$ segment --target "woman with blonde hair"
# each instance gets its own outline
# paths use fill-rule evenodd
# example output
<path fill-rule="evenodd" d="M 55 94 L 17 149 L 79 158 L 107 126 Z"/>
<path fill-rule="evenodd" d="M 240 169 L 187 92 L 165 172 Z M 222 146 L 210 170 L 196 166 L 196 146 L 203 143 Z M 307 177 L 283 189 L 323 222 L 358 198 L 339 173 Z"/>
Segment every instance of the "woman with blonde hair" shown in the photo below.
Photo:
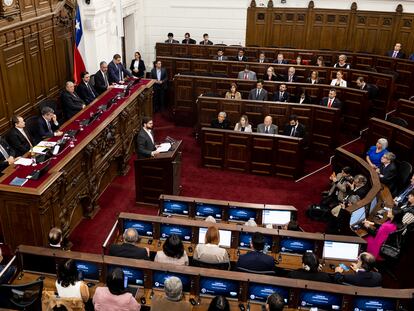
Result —
<path fill-rule="evenodd" d="M 252 132 L 252 127 L 249 123 L 247 115 L 242 115 L 238 123 L 235 125 L 234 130 L 234 131 L 247 132 Z"/>
<path fill-rule="evenodd" d="M 219 246 L 220 238 L 220 234 L 218 229 L 214 226 L 210 226 L 207 231 L 205 237 L 205 244 L 198 244 L 195 249 L 193 256 L 193 259 L 206 263 L 210 264 L 227 263 L 229 262 L 229 257 L 227 251 Z"/>

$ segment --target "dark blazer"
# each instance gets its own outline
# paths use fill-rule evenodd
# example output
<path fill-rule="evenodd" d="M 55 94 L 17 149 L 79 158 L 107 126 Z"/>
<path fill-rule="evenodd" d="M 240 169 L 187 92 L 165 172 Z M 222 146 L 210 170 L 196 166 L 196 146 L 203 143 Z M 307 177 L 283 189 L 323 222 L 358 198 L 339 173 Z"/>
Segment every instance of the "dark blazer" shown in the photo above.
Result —
<path fill-rule="evenodd" d="M 178 40 L 173 39 L 171 43 L 176 44 L 180 43 L 179 42 Z M 164 43 L 170 43 L 170 40 L 168 39 L 164 41 L 166 42 Z"/>
<path fill-rule="evenodd" d="M 379 91 L 377 86 L 372 84 L 366 83 L 365 83 L 364 87 L 360 89 L 363 90 L 364 90 L 368 92 L 368 97 L 369 99 L 373 99 L 377 96 Z"/>
<path fill-rule="evenodd" d="M 190 37 L 187 41 L 187 39 L 183 39 L 182 42 L 182 44 L 196 44 L 196 40 L 195 40 L 191 38 Z"/>
<path fill-rule="evenodd" d="M 275 91 L 273 97 L 273 101 L 284 102 L 290 101 L 289 100 L 290 95 L 286 90 L 283 94 L 283 96 L 280 96 L 280 92 L 279 91 Z"/>
<path fill-rule="evenodd" d="M 15 152 L 14 151 L 7 142 L 4 138 L 0 137 L 0 143 L 5 150 L 6 150 L 9 155 L 10 156 L 14 157 L 15 156 Z M 9 165 L 2 153 L 0 151 L 0 171 L 2 171 L 8 167 Z"/>
<path fill-rule="evenodd" d="M 221 60 L 223 61 L 227 61 L 228 59 L 228 57 L 223 55 Z M 219 58 L 219 56 L 217 55 L 213 57 L 213 59 L 218 60 Z"/>
<path fill-rule="evenodd" d="M 165 68 L 161 67 L 161 81 L 163 81 L 163 83 L 161 84 L 154 84 L 153 86 L 154 90 L 167 89 L 168 85 L 167 86 L 168 77 L 167 72 Z M 153 68 L 151 71 L 151 79 L 153 79 L 157 80 L 157 72 L 156 68 Z"/>
<path fill-rule="evenodd" d="M 71 118 L 77 113 L 83 109 L 82 106 L 85 104 L 81 98 L 75 92 L 72 94 L 65 90 L 61 92 L 61 99 L 62 109 L 64 116 L 65 120 L 67 120 Z"/>
<path fill-rule="evenodd" d="M 307 95 L 305 95 L 304 102 L 303 100 L 302 104 L 311 104 L 312 102 L 311 98 Z M 294 97 L 294 102 L 296 103 L 300 103 L 300 101 L 301 95 L 296 95 L 298 96 L 292 96 L 291 99 L 292 102 L 292 97 Z"/>
<path fill-rule="evenodd" d="M 136 151 L 138 158 L 147 158 L 151 157 L 151 152 L 156 150 L 155 144 L 153 143 L 148 133 L 142 128 L 138 134 L 137 137 L 137 149 Z M 155 142 L 155 136 L 154 138 L 154 142 Z M 153 131 L 152 134 L 154 135 Z"/>
<path fill-rule="evenodd" d="M 405 58 L 405 54 L 401 51 L 400 50 L 397 54 L 396 58 Z M 387 51 L 386 56 L 392 57 L 392 56 L 394 52 L 394 50 L 389 50 L 391 51 Z"/>
<path fill-rule="evenodd" d="M 332 104 L 332 106 L 333 108 L 337 108 L 341 109 L 342 107 L 342 103 L 336 96 Z M 328 105 L 329 98 L 328 97 L 324 97 L 320 102 L 320 105 L 323 106 L 327 107 Z"/>
<path fill-rule="evenodd" d="M 255 271 L 275 271 L 275 262 L 273 257 L 265 254 L 262 252 L 256 251 L 252 251 L 248 253 L 240 256 L 237 262 L 237 268 L 242 268 Z"/>
<path fill-rule="evenodd" d="M 230 124 L 229 120 L 225 119 L 224 119 L 222 123 L 219 123 L 218 119 L 215 119 L 211 121 L 211 126 L 212 128 L 225 129 L 229 129 L 230 125 Z"/>
<path fill-rule="evenodd" d="M 380 287 L 382 282 L 382 277 L 380 273 L 371 271 L 370 272 L 362 271 L 364 270 L 360 270 L 354 274 L 347 274 L 335 273 L 334 278 L 335 282 L 340 283 L 346 283 L 357 286 L 370 287 Z"/>
<path fill-rule="evenodd" d="M 271 59 L 265 58 L 263 61 L 263 63 L 271 63 L 272 62 Z M 260 59 L 256 59 L 256 62 L 260 63 Z"/>
<path fill-rule="evenodd" d="M 293 75 L 292 78 L 292 82 L 298 82 L 298 78 L 297 75 Z M 284 76 L 284 81 L 287 82 L 289 82 L 289 76 L 287 75 Z"/>
<path fill-rule="evenodd" d="M 360 199 L 362 199 L 366 196 L 369 191 L 369 189 L 367 185 L 364 186 L 355 190 L 350 190 L 349 195 L 355 195 L 359 196 Z"/>
<path fill-rule="evenodd" d="M 259 96 L 257 96 L 257 88 L 253 89 L 249 92 L 248 100 L 258 100 L 267 101 L 268 99 L 268 92 L 264 89 L 262 88 L 260 92 Z"/>
<path fill-rule="evenodd" d="M 311 77 L 307 77 L 309 78 L 306 78 L 306 83 L 313 83 L 311 81 Z M 315 84 L 319 84 L 320 83 L 320 79 L 318 78 L 317 77 L 316 82 Z"/>
<path fill-rule="evenodd" d="M 11 148 L 15 151 L 15 155 L 18 156 L 16 157 L 21 156 L 30 150 L 31 147 L 29 143 L 22 133 L 15 127 L 14 127 L 10 129 L 11 130 L 7 133 L 6 138 L 6 139 Z M 33 140 L 28 131 L 24 129 L 25 132 L 33 147 L 35 145 Z"/>
<path fill-rule="evenodd" d="M 383 175 L 383 177 L 380 177 L 380 181 L 384 184 L 390 188 L 393 188 L 394 185 L 393 184 L 397 176 L 397 168 L 395 164 L 396 163 L 391 162 L 388 166 L 385 167 L 382 163 L 379 169 L 380 169 L 380 175 Z"/>
<path fill-rule="evenodd" d="M 269 79 L 269 77 L 266 72 L 261 78 L 263 79 L 263 81 L 279 81 L 278 76 L 279 75 L 273 74 L 272 76 L 270 80 Z"/>
<path fill-rule="evenodd" d="M 122 63 L 116 64 L 115 65 L 114 61 L 111 61 L 108 65 L 108 80 L 110 84 L 113 83 L 118 83 L 122 80 L 120 75 L 120 71 L 123 72 L 124 76 L 129 76 L 132 74 L 127 70 L 126 70 Z"/>
<path fill-rule="evenodd" d="M 288 61 L 285 59 L 283 60 L 282 61 L 280 64 L 288 64 Z M 279 64 L 277 59 L 276 58 L 273 62 L 273 63 L 278 64 Z"/>
<path fill-rule="evenodd" d="M 144 77 L 144 73 L 146 69 L 145 64 L 143 60 L 139 60 L 138 69 L 139 70 L 138 73 L 134 72 L 135 66 L 134 68 L 135 59 L 132 59 L 130 67 L 131 72 L 133 76 L 137 77 L 142 78 Z"/>
<path fill-rule="evenodd" d="M 100 94 L 104 93 L 109 85 L 105 83 L 105 80 L 100 70 L 99 70 L 95 73 L 94 78 L 94 85 L 95 91 L 99 94 Z M 106 74 L 106 75 L 108 83 L 109 83 L 109 79 L 107 73 Z"/>
<path fill-rule="evenodd" d="M 80 98 L 87 104 L 91 103 L 98 95 L 98 94 L 92 85 L 89 82 L 89 85 L 90 89 L 83 81 L 81 82 L 80 82 L 76 89 L 76 91 Z"/>
<path fill-rule="evenodd" d="M 299 279 L 306 280 L 322 282 L 330 282 L 332 281 L 330 276 L 326 273 L 322 272 L 313 272 L 307 271 L 303 269 L 298 269 L 300 270 L 295 270 L 288 273 L 287 276 L 289 278 Z"/>
<path fill-rule="evenodd" d="M 238 55 L 234 57 L 235 62 L 236 61 L 240 61 L 247 62 L 248 60 L 246 56 L 244 55 L 241 60 L 239 60 L 239 56 Z"/>
<path fill-rule="evenodd" d="M 293 137 L 297 137 L 301 138 L 305 137 L 306 132 L 305 129 L 304 125 L 300 123 L 298 123 L 298 125 L 296 129 L 295 134 Z M 286 124 L 284 130 L 283 135 L 290 136 L 292 131 L 292 128 L 295 127 L 290 125 L 290 124 Z"/>
<path fill-rule="evenodd" d="M 58 130 L 60 126 L 56 126 L 53 122 L 50 122 L 51 127 L 51 131 L 50 132 L 47 125 L 47 121 L 41 116 L 40 115 L 37 122 L 38 126 L 38 130 L 33 133 L 32 134 L 35 145 L 36 144 L 42 140 L 42 139 L 49 138 L 54 136 L 54 132 Z"/>
<path fill-rule="evenodd" d="M 149 260 L 148 254 L 146 249 L 144 248 L 138 247 L 132 244 L 128 243 L 124 243 L 122 244 L 113 244 L 110 246 L 109 253 L 110 256 L 125 257 L 125 258 L 142 259 Z"/>
<path fill-rule="evenodd" d="M 213 42 L 209 40 L 208 41 L 206 44 L 204 40 L 202 42 L 201 40 L 199 44 L 202 45 L 213 45 Z"/>

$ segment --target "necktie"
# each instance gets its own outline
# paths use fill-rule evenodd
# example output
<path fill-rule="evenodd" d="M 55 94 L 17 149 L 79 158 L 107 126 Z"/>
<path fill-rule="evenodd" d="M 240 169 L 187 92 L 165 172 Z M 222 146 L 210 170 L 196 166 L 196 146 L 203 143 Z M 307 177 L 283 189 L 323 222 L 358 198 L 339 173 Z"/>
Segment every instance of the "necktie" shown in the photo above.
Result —
<path fill-rule="evenodd" d="M 106 88 L 108 86 L 108 82 L 106 74 L 103 72 L 102 72 L 104 80 L 105 86 Z"/>
<path fill-rule="evenodd" d="M 332 105 L 332 99 L 329 99 L 328 104 L 329 109 Z"/>
<path fill-rule="evenodd" d="M 4 147 L 0 144 L 0 151 L 4 157 L 6 161 L 9 157 L 10 157 L 8 153 Z"/>
<path fill-rule="evenodd" d="M 246 79 L 248 79 L 248 74 L 246 73 L 244 73 L 244 79 L 248 80 Z"/>
<path fill-rule="evenodd" d="M 119 76 L 119 81 L 123 80 L 122 79 L 122 74 L 121 69 L 119 64 L 116 66 L 118 66 Z"/>
<path fill-rule="evenodd" d="M 219 60 L 222 61 L 222 56 L 221 57 L 220 55 Z"/>
<path fill-rule="evenodd" d="M 259 98 L 260 92 L 262 90 L 258 89 L 257 92 L 256 98 Z"/>
<path fill-rule="evenodd" d="M 52 132 L 52 129 L 49 121 L 46 121 L 49 132 Z"/>
<path fill-rule="evenodd" d="M 27 141 L 29 143 L 30 147 L 33 147 L 31 142 L 26 133 L 23 128 L 21 131 L 20 131 Z"/>
<path fill-rule="evenodd" d="M 395 51 L 394 50 L 392 57 L 395 58 L 397 57 L 397 53 L 399 52 Z"/>
<path fill-rule="evenodd" d="M 269 132 L 267 125 L 265 128 L 265 133 L 268 134 Z"/>
<path fill-rule="evenodd" d="M 89 84 L 90 83 L 85 84 L 87 85 L 87 87 L 92 95 L 93 97 L 94 99 L 95 97 L 95 95 L 92 89 Z"/>
<path fill-rule="evenodd" d="M 292 76 L 289 76 L 289 82 L 292 82 Z"/>
<path fill-rule="evenodd" d="M 279 101 L 282 101 L 283 97 L 283 92 L 280 92 Z"/>
<path fill-rule="evenodd" d="M 290 136 L 294 137 L 295 135 L 296 127 L 292 127 L 291 133 Z"/>

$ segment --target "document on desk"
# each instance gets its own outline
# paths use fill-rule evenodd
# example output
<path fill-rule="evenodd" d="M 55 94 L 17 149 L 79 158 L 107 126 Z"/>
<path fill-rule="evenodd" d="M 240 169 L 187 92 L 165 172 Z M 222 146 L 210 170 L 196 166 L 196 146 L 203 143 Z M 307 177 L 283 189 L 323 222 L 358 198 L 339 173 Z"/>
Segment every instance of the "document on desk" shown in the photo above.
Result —
<path fill-rule="evenodd" d="M 48 141 L 42 141 L 38 143 L 37 146 L 42 147 L 53 147 L 57 144 L 56 142 Z"/>
<path fill-rule="evenodd" d="M 113 86 L 115 89 L 125 89 L 127 86 L 128 85 L 116 84 Z"/>
<path fill-rule="evenodd" d="M 17 165 L 30 166 L 32 163 L 32 159 L 30 158 L 19 158 L 18 160 L 13 163 Z"/>
<path fill-rule="evenodd" d="M 171 147 L 171 143 L 162 143 L 157 149 L 156 151 L 161 152 L 159 153 L 167 152 L 169 151 Z"/>

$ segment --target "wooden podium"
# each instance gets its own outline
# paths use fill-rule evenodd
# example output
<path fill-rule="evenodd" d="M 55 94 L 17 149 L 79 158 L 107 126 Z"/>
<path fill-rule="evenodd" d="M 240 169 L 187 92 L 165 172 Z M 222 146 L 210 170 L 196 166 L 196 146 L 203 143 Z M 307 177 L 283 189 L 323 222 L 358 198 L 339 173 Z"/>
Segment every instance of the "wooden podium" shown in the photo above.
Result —
<path fill-rule="evenodd" d="M 158 204 L 160 194 L 179 195 L 180 190 L 181 168 L 181 148 L 182 140 L 175 142 L 172 146 L 172 150 L 167 152 L 158 154 L 154 158 L 140 159 L 135 160 L 135 178 L 136 198 L 136 202 L 141 202 Z"/>

